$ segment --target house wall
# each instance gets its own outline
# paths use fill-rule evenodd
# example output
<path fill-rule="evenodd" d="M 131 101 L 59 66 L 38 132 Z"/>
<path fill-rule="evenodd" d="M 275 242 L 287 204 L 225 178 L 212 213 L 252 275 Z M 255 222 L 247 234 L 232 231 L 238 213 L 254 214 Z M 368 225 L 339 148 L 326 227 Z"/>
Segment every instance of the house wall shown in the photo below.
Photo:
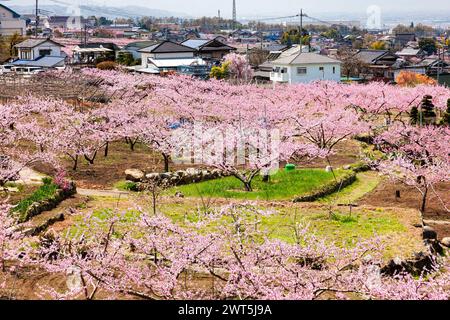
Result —
<path fill-rule="evenodd" d="M 40 56 L 39 51 L 42 50 L 51 50 L 51 56 L 61 56 L 61 49 L 60 47 L 49 42 L 46 42 L 34 48 L 33 49 L 34 53 L 34 57 L 36 58 Z"/>
<path fill-rule="evenodd" d="M 61 48 L 58 46 L 50 42 L 46 42 L 32 49 L 31 50 L 31 56 L 25 53 L 30 51 L 30 49 L 24 49 L 18 48 L 18 53 L 19 59 L 29 60 L 33 60 L 38 58 L 41 55 L 39 54 L 40 50 L 51 50 L 51 56 L 61 56 Z"/>
<path fill-rule="evenodd" d="M 400 72 L 404 71 L 411 72 L 419 74 L 426 74 L 426 70 L 427 69 L 418 67 L 419 68 L 412 68 L 398 69 L 394 70 L 394 78 L 395 80 L 400 73 Z"/>
<path fill-rule="evenodd" d="M 194 52 L 189 52 L 169 53 L 156 53 L 158 54 L 150 53 L 145 53 L 141 52 L 142 64 L 143 67 L 146 68 L 148 67 L 148 58 L 159 59 L 166 59 L 173 58 L 171 59 L 180 58 L 193 58 L 194 56 Z"/>
<path fill-rule="evenodd" d="M 306 83 L 319 80 L 327 80 L 340 82 L 341 78 L 341 67 L 339 63 L 333 64 L 329 64 L 320 64 L 294 65 L 290 66 L 276 65 L 274 67 L 287 68 L 287 79 L 290 84 L 297 83 Z M 302 67 L 307 69 L 307 73 L 302 75 L 297 74 L 297 67 Z M 319 68 L 324 67 L 324 69 L 322 72 Z M 334 73 L 333 72 L 333 67 L 335 68 Z"/>
<path fill-rule="evenodd" d="M 13 16 L 11 12 L 1 7 L 0 8 L 0 36 L 3 36 L 12 35 L 16 33 L 21 34 L 19 35 L 24 35 L 26 27 L 26 23 L 25 20 L 18 18 L 13 18 Z"/>

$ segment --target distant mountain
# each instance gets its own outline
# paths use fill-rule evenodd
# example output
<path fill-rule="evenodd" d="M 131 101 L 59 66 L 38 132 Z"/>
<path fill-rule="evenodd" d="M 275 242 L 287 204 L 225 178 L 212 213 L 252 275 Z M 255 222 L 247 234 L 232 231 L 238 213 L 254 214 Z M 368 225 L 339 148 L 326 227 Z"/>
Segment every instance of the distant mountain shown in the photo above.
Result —
<path fill-rule="evenodd" d="M 174 12 L 137 6 L 118 7 L 89 5 L 80 5 L 80 11 L 82 16 L 89 16 L 93 15 L 98 16 L 103 16 L 109 18 L 121 17 L 122 18 L 131 18 L 147 16 L 158 17 L 170 17 L 174 16 L 179 17 L 187 17 L 188 15 L 181 13 Z M 43 12 L 45 14 L 47 10 L 49 15 L 76 15 L 71 11 L 73 8 L 57 5 L 40 5 L 39 7 Z M 31 14 L 35 12 L 35 7 L 32 5 L 8 5 L 14 10 L 20 14 Z"/>

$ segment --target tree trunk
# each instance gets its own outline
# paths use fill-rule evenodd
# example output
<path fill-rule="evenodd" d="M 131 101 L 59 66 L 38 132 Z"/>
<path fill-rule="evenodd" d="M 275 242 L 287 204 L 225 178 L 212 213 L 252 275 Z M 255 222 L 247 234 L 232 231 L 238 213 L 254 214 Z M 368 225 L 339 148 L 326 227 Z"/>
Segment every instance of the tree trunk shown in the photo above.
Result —
<path fill-rule="evenodd" d="M 251 181 L 243 181 L 244 185 L 245 188 L 247 192 L 252 192 L 252 190 Z"/>
<path fill-rule="evenodd" d="M 104 157 L 107 157 L 108 156 L 109 148 L 109 142 L 106 142 L 104 152 Z"/>
<path fill-rule="evenodd" d="M 93 165 L 97 154 L 97 152 L 96 150 L 91 158 L 90 158 L 86 155 L 84 155 L 85 160 L 88 161 L 89 164 L 92 165 Z"/>
<path fill-rule="evenodd" d="M 331 162 L 328 156 L 326 156 L 326 159 L 328 164 L 331 168 L 331 171 L 333 175 L 335 181 L 337 182 L 337 178 L 334 171 L 333 166 L 332 167 Z"/>
<path fill-rule="evenodd" d="M 164 172 L 169 172 L 169 162 L 170 158 L 167 154 L 163 153 L 162 154 L 162 155 L 164 159 Z"/>
<path fill-rule="evenodd" d="M 78 155 L 76 155 L 74 159 L 73 157 L 74 166 L 73 164 L 73 171 L 77 171 L 78 163 Z"/>
<path fill-rule="evenodd" d="M 428 187 L 425 187 L 424 194 L 423 192 L 422 198 L 420 212 L 421 214 L 422 226 L 424 226 L 424 217 L 426 209 L 427 196 L 428 192 Z"/>

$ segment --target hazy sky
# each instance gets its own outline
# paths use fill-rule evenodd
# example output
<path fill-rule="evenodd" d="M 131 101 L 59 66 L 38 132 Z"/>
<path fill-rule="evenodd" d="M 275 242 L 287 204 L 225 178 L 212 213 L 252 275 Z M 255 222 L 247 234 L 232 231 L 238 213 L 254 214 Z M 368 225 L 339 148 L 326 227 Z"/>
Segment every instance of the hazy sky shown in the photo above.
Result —
<path fill-rule="evenodd" d="M 445 12 L 446 11 L 450 12 L 450 0 L 307 0 L 237 0 L 237 5 L 238 17 L 253 16 L 276 16 L 279 14 L 295 14 L 302 8 L 309 12 L 317 13 L 338 12 L 365 13 L 368 6 L 373 5 L 377 5 L 381 7 L 382 12 L 423 11 Z M 217 15 L 217 10 L 220 9 L 223 17 L 231 17 L 232 0 L 126 0 L 60 0 L 73 4 L 78 2 L 84 5 L 94 4 L 106 5 L 123 6 L 126 4 L 144 6 L 155 9 L 160 9 L 184 13 L 194 16 L 206 15 L 211 16 Z M 11 0 L 6 2 L 0 1 L 6 5 L 11 4 L 32 4 L 35 0 Z M 40 0 L 44 4 L 56 3 L 49 0 Z"/>

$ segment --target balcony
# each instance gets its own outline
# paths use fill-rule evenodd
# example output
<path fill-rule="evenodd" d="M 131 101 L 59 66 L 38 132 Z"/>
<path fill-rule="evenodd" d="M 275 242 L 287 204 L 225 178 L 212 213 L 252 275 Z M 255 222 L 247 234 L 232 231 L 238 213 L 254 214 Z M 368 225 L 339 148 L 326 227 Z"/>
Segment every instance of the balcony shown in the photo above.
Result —
<path fill-rule="evenodd" d="M 270 80 L 276 82 L 288 82 L 289 80 L 289 78 L 288 73 L 275 72 L 271 72 L 270 75 Z"/>

